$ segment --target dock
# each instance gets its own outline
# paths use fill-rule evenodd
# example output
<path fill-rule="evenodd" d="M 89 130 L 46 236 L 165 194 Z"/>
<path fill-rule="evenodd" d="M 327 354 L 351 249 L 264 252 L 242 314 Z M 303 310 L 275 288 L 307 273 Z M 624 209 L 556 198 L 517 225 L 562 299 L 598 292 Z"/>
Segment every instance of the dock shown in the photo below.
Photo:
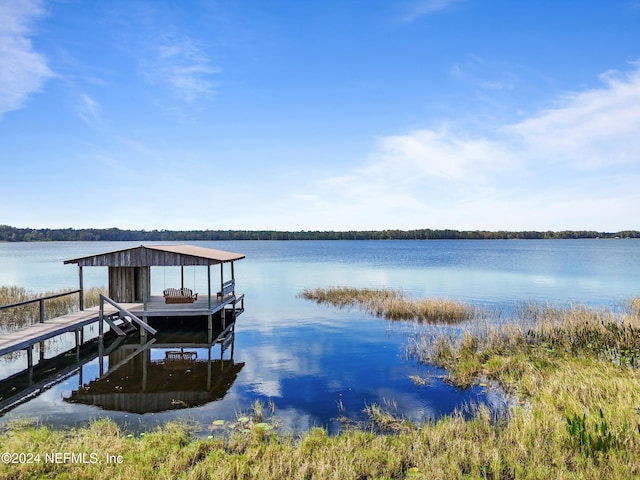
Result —
<path fill-rule="evenodd" d="M 103 302 L 98 306 L 75 312 L 70 313 L 0 335 L 0 356 L 22 350 L 27 351 L 27 368 L 31 368 L 33 364 L 33 346 L 48 339 L 58 336 L 65 333 L 75 332 L 76 347 L 84 342 L 83 327 L 99 322 L 100 337 L 104 336 L 104 323 L 106 323 L 120 336 L 126 335 L 121 325 L 133 326 L 132 317 L 136 319 L 141 326 L 140 331 L 141 335 L 145 336 L 147 332 L 156 333 L 155 329 L 148 324 L 148 318 L 158 317 L 175 318 L 201 316 L 211 317 L 216 314 L 221 314 L 223 329 L 227 327 L 227 317 L 232 323 L 244 310 L 244 294 L 229 295 L 211 305 L 207 298 L 190 304 L 165 304 L 162 297 L 150 297 L 146 305 L 140 302 L 121 304 Z"/>
<path fill-rule="evenodd" d="M 75 332 L 77 346 L 84 342 L 83 333 L 85 327 L 98 322 L 100 339 L 104 334 L 106 325 L 119 336 L 124 336 L 133 330 L 138 331 L 141 337 L 158 332 L 150 324 L 154 318 L 206 317 L 208 321 L 208 337 L 212 341 L 213 315 L 221 315 L 223 331 L 231 323 L 235 323 L 236 317 L 244 311 L 244 294 L 236 293 L 234 262 L 243 259 L 245 255 L 191 245 L 172 244 L 168 245 L 142 245 L 132 248 L 93 255 L 64 261 L 65 264 L 77 264 L 79 276 L 79 288 L 73 291 L 9 305 L 0 306 L 2 310 L 36 302 L 40 304 L 39 322 L 12 332 L 0 335 L 0 356 L 22 350 L 27 352 L 28 369 L 33 367 L 33 346 L 64 333 Z M 83 267 L 108 267 L 109 278 L 108 295 L 100 295 L 100 305 L 84 309 Z M 175 303 L 175 298 L 167 298 L 167 291 L 192 291 L 184 286 L 184 266 L 205 267 L 207 275 L 207 291 L 197 295 L 181 298 L 179 303 Z M 151 266 L 176 267 L 181 268 L 181 284 L 179 288 L 166 289 L 163 296 L 150 294 Z M 61 296 L 79 294 L 79 311 L 45 320 L 45 300 Z M 213 288 L 211 267 L 216 265 L 220 267 L 219 288 Z M 225 278 L 225 271 L 231 278 Z M 225 270 L 225 265 L 231 268 Z"/>
<path fill-rule="evenodd" d="M 81 332 L 84 327 L 100 321 L 100 307 L 95 306 L 81 311 L 74 312 L 23 328 L 0 336 L 0 356 L 20 350 L 26 350 L 29 357 L 29 348 L 40 342 L 65 333 L 76 332 L 77 337 L 77 343 L 83 343 Z M 242 302 L 244 298 L 243 293 L 216 303 L 210 308 L 206 299 L 189 304 L 164 304 L 163 297 L 152 297 L 145 311 L 143 303 L 129 303 L 120 305 L 129 312 L 139 317 L 167 317 L 206 316 L 216 314 L 229 305 Z M 106 317 L 115 316 L 118 312 L 116 307 L 106 304 L 103 308 L 102 315 Z M 244 311 L 244 307 L 237 307 L 234 313 L 231 308 L 229 313 L 233 313 L 237 316 Z"/>
<path fill-rule="evenodd" d="M 96 309 L 90 309 L 71 313 L 23 328 L 6 334 L 0 335 L 0 356 L 20 350 L 26 350 L 40 342 L 68 332 L 80 332 L 83 327 L 89 325 L 98 321 L 100 312 Z M 114 308 L 112 313 L 116 313 Z"/>

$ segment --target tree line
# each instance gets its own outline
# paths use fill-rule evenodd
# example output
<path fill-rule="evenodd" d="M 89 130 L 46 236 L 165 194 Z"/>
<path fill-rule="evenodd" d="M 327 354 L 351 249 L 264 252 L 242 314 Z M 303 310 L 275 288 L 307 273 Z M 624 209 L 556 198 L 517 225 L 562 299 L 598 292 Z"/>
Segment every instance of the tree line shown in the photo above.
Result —
<path fill-rule="evenodd" d="M 558 231 L 494 231 L 476 230 L 472 231 L 445 229 L 347 231 L 286 231 L 264 230 L 189 230 L 185 231 L 163 230 L 131 230 L 115 228 L 101 229 L 88 228 L 84 229 L 48 229 L 18 228 L 0 224 L 0 242 L 57 241 L 204 241 L 227 240 L 385 240 L 396 239 L 405 240 L 474 239 L 565 239 L 608 238 L 640 238 L 640 231 L 630 230 L 615 232 L 575 231 L 568 230 Z"/>

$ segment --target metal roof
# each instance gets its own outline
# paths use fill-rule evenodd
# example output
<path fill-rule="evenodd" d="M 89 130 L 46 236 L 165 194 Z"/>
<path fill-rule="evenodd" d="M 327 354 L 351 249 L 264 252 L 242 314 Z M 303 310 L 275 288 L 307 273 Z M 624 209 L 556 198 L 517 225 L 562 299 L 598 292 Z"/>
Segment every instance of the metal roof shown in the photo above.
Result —
<path fill-rule="evenodd" d="M 64 260 L 65 264 L 75 263 L 81 266 L 115 266 L 119 267 L 140 266 L 165 266 L 188 265 L 207 265 L 224 263 L 244 259 L 245 255 L 226 251 L 185 244 L 171 244 L 167 245 L 141 245 L 137 247 L 91 255 L 74 259 Z"/>

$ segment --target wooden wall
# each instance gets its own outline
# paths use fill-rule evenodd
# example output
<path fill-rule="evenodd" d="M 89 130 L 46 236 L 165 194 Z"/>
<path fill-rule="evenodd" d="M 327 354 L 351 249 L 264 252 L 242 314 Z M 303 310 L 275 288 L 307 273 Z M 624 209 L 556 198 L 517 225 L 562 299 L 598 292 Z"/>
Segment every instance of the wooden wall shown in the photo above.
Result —
<path fill-rule="evenodd" d="M 109 287 L 109 297 L 117 302 L 124 303 L 143 302 L 144 282 L 146 278 L 146 292 L 150 292 L 150 267 L 108 267 Z"/>

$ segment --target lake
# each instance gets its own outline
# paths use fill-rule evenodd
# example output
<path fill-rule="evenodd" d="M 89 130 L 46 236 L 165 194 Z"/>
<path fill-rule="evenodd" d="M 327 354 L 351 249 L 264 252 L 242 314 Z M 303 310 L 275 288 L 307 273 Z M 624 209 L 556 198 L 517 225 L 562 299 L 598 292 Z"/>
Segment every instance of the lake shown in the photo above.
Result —
<path fill-rule="evenodd" d="M 406 359 L 405 350 L 412 325 L 388 322 L 354 310 L 342 310 L 298 298 L 301 289 L 332 286 L 377 287 L 401 289 L 411 296 L 449 298 L 487 307 L 498 312 L 508 312 L 521 302 L 579 303 L 617 308 L 631 297 L 640 295 L 640 239 L 594 240 L 371 241 L 247 241 L 190 243 L 246 254 L 246 259 L 236 263 L 237 291 L 245 293 L 245 311 L 238 319 L 233 343 L 223 351 L 221 344 L 207 345 L 200 329 L 190 326 L 160 335 L 149 344 L 131 338 L 119 345 L 105 345 L 112 350 L 100 359 L 95 343 L 86 345 L 80 352 L 63 353 L 73 346 L 73 334 L 49 342 L 44 360 L 31 379 L 15 376 L 26 364 L 24 354 L 0 357 L 0 397 L 23 383 L 43 381 L 40 388 L 18 404 L 4 410 L 0 423 L 26 417 L 59 426 L 81 425 L 95 418 L 109 417 L 133 432 L 149 429 L 179 417 L 198 424 L 200 433 L 205 436 L 214 420 L 232 420 L 248 410 L 255 400 L 274 405 L 280 428 L 289 431 L 303 431 L 317 424 L 335 432 L 341 428 L 340 417 L 355 421 L 365 420 L 364 408 L 374 403 L 391 406 L 400 414 L 417 421 L 433 419 L 481 401 L 497 411 L 504 408 L 504 397 L 494 389 L 477 386 L 463 390 L 444 383 L 444 371 Z M 62 265 L 65 259 L 137 246 L 140 242 L 63 242 L 55 243 L 0 243 L 0 285 L 18 285 L 36 292 L 77 287 L 77 271 L 74 265 Z M 164 288 L 179 285 L 180 268 L 152 268 L 152 293 L 159 294 Z M 204 293 L 206 289 L 206 268 L 185 267 L 185 286 Z M 85 287 L 107 285 L 106 268 L 85 268 Z M 188 342 L 188 354 L 200 360 L 191 364 L 168 363 L 169 354 Z M 424 385 L 414 384 L 411 375 L 429 379 Z M 96 335 L 97 327 L 86 332 L 86 339 Z"/>

